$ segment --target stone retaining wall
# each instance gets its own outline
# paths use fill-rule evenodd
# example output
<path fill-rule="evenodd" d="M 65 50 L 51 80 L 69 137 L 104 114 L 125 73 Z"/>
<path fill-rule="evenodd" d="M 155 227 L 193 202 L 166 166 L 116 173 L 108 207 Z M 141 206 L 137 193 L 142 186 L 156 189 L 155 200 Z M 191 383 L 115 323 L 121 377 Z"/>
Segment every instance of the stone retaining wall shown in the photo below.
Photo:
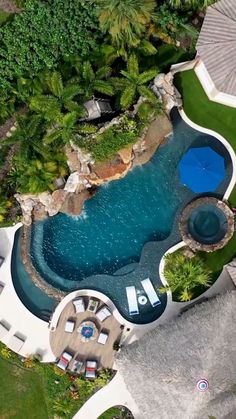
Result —
<path fill-rule="evenodd" d="M 23 226 L 23 230 L 21 242 L 21 256 L 24 267 L 26 271 L 29 275 L 33 283 L 45 293 L 50 297 L 53 298 L 59 302 L 67 293 L 59 290 L 54 287 L 45 281 L 39 274 L 34 267 L 31 260 L 30 255 L 31 228 L 31 227 L 27 226 Z"/>

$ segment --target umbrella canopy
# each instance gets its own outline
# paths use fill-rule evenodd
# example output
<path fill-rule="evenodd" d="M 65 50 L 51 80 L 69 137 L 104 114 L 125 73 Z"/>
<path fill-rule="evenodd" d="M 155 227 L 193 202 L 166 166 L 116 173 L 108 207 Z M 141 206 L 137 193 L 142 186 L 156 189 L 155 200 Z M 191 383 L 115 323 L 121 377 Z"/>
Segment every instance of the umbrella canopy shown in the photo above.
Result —
<path fill-rule="evenodd" d="M 203 147 L 199 148 L 192 148 L 184 155 L 179 164 L 179 168 L 180 178 L 181 182 L 188 187 L 194 192 L 199 193 L 207 192 L 211 192 L 215 191 L 225 176 L 225 171 L 224 158 L 217 153 L 210 147 Z"/>

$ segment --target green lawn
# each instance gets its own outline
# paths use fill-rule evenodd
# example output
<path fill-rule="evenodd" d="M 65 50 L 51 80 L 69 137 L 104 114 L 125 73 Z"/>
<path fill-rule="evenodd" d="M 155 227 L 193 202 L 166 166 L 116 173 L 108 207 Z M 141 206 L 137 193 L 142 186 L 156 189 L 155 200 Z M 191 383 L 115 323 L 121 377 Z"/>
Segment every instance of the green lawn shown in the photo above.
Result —
<path fill-rule="evenodd" d="M 225 247 L 217 251 L 210 253 L 203 252 L 199 252 L 199 256 L 205 261 L 207 265 L 213 273 L 213 275 L 217 280 L 217 278 L 222 270 L 223 266 L 232 260 L 232 258 L 236 256 L 236 235 L 235 233 L 233 237 Z"/>
<path fill-rule="evenodd" d="M 175 79 L 175 84 L 182 96 L 183 102 L 183 107 L 185 112 L 190 119 L 201 126 L 211 129 L 221 134 L 231 145 L 236 152 L 236 109 L 229 107 L 210 101 L 204 91 L 194 71 L 190 70 L 176 74 Z M 200 253 L 201 256 L 206 262 L 209 267 L 216 276 L 221 272 L 223 265 L 229 262 L 236 254 L 236 233 L 229 243 L 221 250 L 211 253 Z M 236 206 L 236 187 L 235 187 L 229 199 L 231 205 Z"/>
<path fill-rule="evenodd" d="M 26 369 L 17 365 L 11 361 L 0 358 L 0 380 L 1 384 L 0 399 L 0 418 L 9 419 L 7 418 L 26 419 L 28 418 L 33 419 L 47 419 L 48 417 L 46 403 L 44 397 L 43 386 L 41 378 L 37 373 Z"/>

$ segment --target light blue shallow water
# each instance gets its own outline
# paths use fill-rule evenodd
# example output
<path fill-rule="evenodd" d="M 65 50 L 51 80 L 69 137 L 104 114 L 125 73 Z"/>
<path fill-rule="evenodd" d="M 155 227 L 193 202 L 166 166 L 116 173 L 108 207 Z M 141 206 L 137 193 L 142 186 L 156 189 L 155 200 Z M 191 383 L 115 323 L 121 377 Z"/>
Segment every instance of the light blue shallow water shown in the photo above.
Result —
<path fill-rule="evenodd" d="M 166 303 L 166 295 L 161 295 L 162 305 L 154 309 L 148 304 L 144 307 L 140 307 L 140 315 L 130 319 L 128 311 L 125 289 L 126 285 L 135 285 L 141 294 L 140 280 L 149 275 L 156 286 L 161 285 L 158 272 L 159 261 L 166 250 L 180 239 L 177 227 L 171 232 L 177 212 L 196 195 L 180 183 L 177 168 L 180 159 L 190 146 L 211 146 L 219 153 L 225 157 L 225 161 L 227 176 L 225 180 L 219 187 L 217 191 L 221 197 L 228 184 L 231 176 L 231 164 L 227 151 L 215 138 L 201 134 L 188 126 L 175 114 L 174 127 L 174 135 L 171 135 L 164 145 L 159 148 L 149 163 L 141 167 L 137 167 L 121 180 L 111 182 L 106 186 L 101 187 L 93 198 L 86 202 L 82 215 L 78 217 L 72 217 L 61 214 L 34 225 L 32 231 L 31 255 L 33 264 L 42 276 L 50 283 L 58 288 L 68 291 L 80 288 L 91 288 L 105 293 L 114 301 L 123 315 L 130 320 L 140 323 L 152 321 L 164 311 Z M 145 246 L 142 254 L 142 249 L 147 242 L 156 242 Z"/>

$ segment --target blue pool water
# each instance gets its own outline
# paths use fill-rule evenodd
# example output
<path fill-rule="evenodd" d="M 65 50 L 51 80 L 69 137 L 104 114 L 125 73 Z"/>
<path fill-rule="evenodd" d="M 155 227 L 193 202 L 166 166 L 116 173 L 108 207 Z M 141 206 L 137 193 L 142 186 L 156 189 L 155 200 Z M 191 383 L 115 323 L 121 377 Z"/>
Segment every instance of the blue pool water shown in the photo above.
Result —
<path fill-rule="evenodd" d="M 157 287 L 161 285 L 158 271 L 159 261 L 166 250 L 180 240 L 177 224 L 178 213 L 191 199 L 197 195 L 180 183 L 177 167 L 180 160 L 189 147 L 211 146 L 225 158 L 226 178 L 220 185 L 216 192 L 221 197 L 226 189 L 231 177 L 231 161 L 227 151 L 219 141 L 213 137 L 202 134 L 188 126 L 174 112 L 173 116 L 174 133 L 157 151 L 150 162 L 141 167 L 136 167 L 123 179 L 111 182 L 107 185 L 100 188 L 94 197 L 85 203 L 83 214 L 78 217 L 72 217 L 62 214 L 56 216 L 35 224 L 32 229 L 31 257 L 34 265 L 43 278 L 52 285 L 68 292 L 80 288 L 91 288 L 102 292 L 112 299 L 124 317 L 137 323 L 148 323 L 158 318 L 165 309 L 166 301 L 166 294 L 160 296 L 162 305 L 154 308 L 148 303 L 144 306 L 139 306 L 140 314 L 134 317 L 129 317 L 125 288 L 129 285 L 135 285 L 139 295 L 144 294 L 140 281 L 148 276 Z M 18 283 L 23 282 L 22 272 L 17 279 Z"/>
<path fill-rule="evenodd" d="M 189 231 L 193 238 L 200 243 L 207 244 L 214 244 L 220 241 L 224 237 L 226 233 L 228 228 L 228 224 L 226 216 L 223 211 L 219 208 L 212 204 L 201 204 L 192 212 L 188 221 L 188 225 Z"/>

